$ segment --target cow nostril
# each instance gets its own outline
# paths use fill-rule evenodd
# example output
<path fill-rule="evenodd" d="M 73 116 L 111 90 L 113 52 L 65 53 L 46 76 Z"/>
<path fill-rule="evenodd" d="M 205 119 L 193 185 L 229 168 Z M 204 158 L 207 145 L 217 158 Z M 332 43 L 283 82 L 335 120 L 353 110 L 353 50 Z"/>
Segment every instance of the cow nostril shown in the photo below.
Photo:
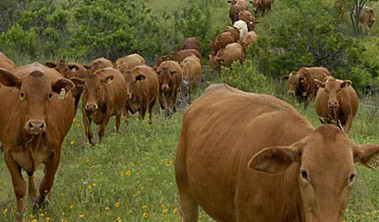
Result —
<path fill-rule="evenodd" d="M 45 131 L 45 122 L 43 121 L 28 121 L 27 126 L 26 128 L 29 133 L 34 134 L 39 134 Z"/>

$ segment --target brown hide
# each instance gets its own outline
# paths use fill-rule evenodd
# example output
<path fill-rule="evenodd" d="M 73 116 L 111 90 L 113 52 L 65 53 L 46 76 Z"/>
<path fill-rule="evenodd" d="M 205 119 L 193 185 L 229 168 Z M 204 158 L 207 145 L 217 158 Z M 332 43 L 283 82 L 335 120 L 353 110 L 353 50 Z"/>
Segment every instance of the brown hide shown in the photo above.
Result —
<path fill-rule="evenodd" d="M 14 62 L 5 55 L 4 54 L 0 52 L 0 68 L 3 68 L 11 71 L 12 70 L 13 70 L 17 67 Z"/>
<path fill-rule="evenodd" d="M 157 70 L 158 75 L 159 79 L 159 100 L 161 108 L 165 110 L 165 116 L 169 116 L 171 112 L 171 106 L 174 112 L 178 111 L 177 110 L 177 101 L 179 90 L 181 86 L 183 79 L 183 72 L 178 62 L 169 60 L 170 61 L 165 61 L 161 63 Z"/>
<path fill-rule="evenodd" d="M 367 31 L 370 31 L 376 19 L 375 9 L 364 6 L 361 11 L 358 18 L 360 23 L 365 27 Z"/>
<path fill-rule="evenodd" d="M 250 31 L 241 39 L 240 43 L 242 47 L 243 47 L 245 52 L 246 52 L 246 50 L 250 43 L 257 40 L 258 36 L 256 32 L 254 31 Z"/>
<path fill-rule="evenodd" d="M 198 222 L 198 206 L 217 221 L 233 222 L 238 221 L 270 222 L 277 221 L 286 221 L 341 222 L 348 201 L 349 193 L 352 188 L 356 174 L 354 161 L 365 163 L 370 156 L 379 152 L 379 145 L 358 145 L 351 141 L 337 126 L 325 124 L 316 129 L 289 104 L 272 96 L 259 94 L 246 93 L 226 85 L 210 85 L 204 94 L 192 103 L 183 117 L 182 128 L 177 148 L 175 163 L 176 182 L 179 191 L 182 222 Z"/>
<path fill-rule="evenodd" d="M 124 74 L 127 71 L 131 69 L 136 66 L 145 64 L 145 59 L 140 55 L 135 53 L 133 54 L 127 55 L 123 57 L 117 59 L 115 65 L 114 63 L 114 68 L 118 69 L 120 72 Z"/>
<path fill-rule="evenodd" d="M 219 50 L 215 56 L 209 55 L 210 67 L 211 71 L 217 71 L 222 66 L 226 67 L 230 67 L 234 61 L 242 61 L 245 57 L 245 55 L 243 47 L 238 43 L 230 43 L 224 48 L 220 50 Z"/>
<path fill-rule="evenodd" d="M 128 99 L 126 105 L 127 110 L 131 112 L 132 114 L 138 111 L 140 119 L 144 119 L 147 109 L 149 113 L 149 123 L 152 124 L 152 110 L 159 93 L 159 85 L 158 76 L 156 72 L 150 67 L 145 65 L 139 65 L 129 70 L 122 75 L 125 77 Z"/>
<path fill-rule="evenodd" d="M 200 54 L 201 52 L 201 43 L 195 38 L 197 37 L 188 37 L 183 40 L 183 41 L 179 46 L 178 50 L 190 49 L 194 49 L 198 51 Z"/>
<path fill-rule="evenodd" d="M 113 62 L 103 57 L 93 60 L 89 65 L 84 65 L 84 67 L 88 69 L 89 73 L 93 73 L 97 70 L 108 67 L 114 67 Z"/>
<path fill-rule="evenodd" d="M 234 35 L 230 32 L 223 32 L 221 33 L 215 37 L 215 39 L 211 41 L 210 48 L 210 54 L 212 55 L 216 55 L 219 50 L 226 47 L 227 45 L 231 43 L 236 42 L 235 39 Z"/>
<path fill-rule="evenodd" d="M 254 31 L 255 27 L 256 24 L 259 23 L 256 18 L 252 14 L 249 10 L 242 10 L 244 11 L 240 11 L 238 15 L 238 19 L 236 20 L 242 20 L 246 22 L 248 29 L 248 31 Z"/>
<path fill-rule="evenodd" d="M 70 79 L 74 77 L 81 78 L 86 78 L 87 74 L 87 70 L 82 64 L 73 62 L 68 63 L 64 60 L 63 59 L 56 63 L 49 61 L 45 63 L 45 65 L 56 70 L 65 78 Z M 81 97 L 82 91 L 82 89 L 80 88 L 75 87 L 72 91 L 72 92 L 74 99 L 75 110 L 77 110 L 79 102 Z"/>
<path fill-rule="evenodd" d="M 192 55 L 185 58 L 180 64 L 181 67 L 183 71 L 183 82 L 181 90 L 182 94 L 182 95 L 187 101 L 191 101 L 191 92 L 192 92 L 195 85 L 199 86 L 202 76 L 202 67 L 198 58 L 197 57 Z"/>
<path fill-rule="evenodd" d="M 83 88 L 82 103 L 82 114 L 86 135 L 90 144 L 95 145 L 91 128 L 92 121 L 97 125 L 99 125 L 98 131 L 99 143 L 103 143 L 103 139 L 106 127 L 111 117 L 115 115 L 115 122 L 116 132 L 119 132 L 120 120 L 122 111 L 126 103 L 127 96 L 126 91 L 126 86 L 124 78 L 120 72 L 112 67 L 107 67 L 96 71 L 96 72 L 88 75 L 86 79 L 76 78 L 71 79 L 78 88 Z"/>
<path fill-rule="evenodd" d="M 314 81 L 319 87 L 316 97 L 315 102 L 315 107 L 317 114 L 321 119 L 321 123 L 331 123 L 341 127 L 346 133 L 351 129 L 353 120 L 357 112 L 358 108 L 358 97 L 356 92 L 352 86 L 350 80 L 344 80 L 346 81 L 330 78 L 323 82 L 316 79 Z"/>
<path fill-rule="evenodd" d="M 271 9 L 271 6 L 273 2 L 273 0 L 252 0 L 253 11 L 255 12 L 255 16 L 257 16 L 260 12 L 262 16 L 263 18 L 264 13 L 269 13 Z"/>
<path fill-rule="evenodd" d="M 62 143 L 72 124 L 74 116 L 74 106 L 72 96 L 70 91 L 74 88 L 74 84 L 69 80 L 63 78 L 58 72 L 39 63 L 35 63 L 18 67 L 12 71 L 8 71 L 4 69 L 0 69 L 0 83 L 3 84 L 0 88 L 0 103 L 2 107 L 0 114 L 0 140 L 3 145 L 5 161 L 10 173 L 17 203 L 16 216 L 14 221 L 22 221 L 25 212 L 24 197 L 27 190 L 27 186 L 22 174 L 22 169 L 27 172 L 29 179 L 29 185 L 28 189 L 29 197 L 34 203 L 36 207 L 41 207 L 53 184 L 54 178 L 60 161 L 61 149 Z M 45 163 L 45 173 L 37 193 L 37 188 L 35 184 L 33 174 L 41 163 Z"/>
<path fill-rule="evenodd" d="M 179 63 L 186 57 L 192 55 L 194 55 L 200 59 L 201 62 L 202 60 L 202 56 L 197 50 L 193 49 L 183 49 L 185 50 L 180 50 L 171 54 L 167 55 L 155 55 L 155 58 L 156 64 L 155 68 L 158 68 L 163 61 L 167 61 L 170 60 L 175 61 Z"/>
<path fill-rule="evenodd" d="M 229 18 L 231 19 L 231 23 L 234 24 L 234 22 L 238 21 L 239 19 L 239 13 L 243 10 L 240 5 L 236 5 L 234 4 L 233 6 L 233 3 L 230 7 L 229 12 Z"/>
<path fill-rule="evenodd" d="M 226 30 L 223 32 L 228 32 L 232 33 L 234 41 L 232 42 L 236 42 L 239 41 L 240 37 L 240 36 L 238 28 L 237 28 L 233 26 L 228 26 Z"/>
<path fill-rule="evenodd" d="M 293 71 L 288 75 L 282 77 L 283 80 L 287 80 L 289 85 L 288 90 L 288 95 L 295 95 L 297 99 L 300 103 L 304 103 L 305 109 L 314 98 L 317 92 L 317 88 L 314 82 L 314 79 L 319 79 L 317 80 L 323 81 L 325 77 L 330 76 L 330 72 L 326 68 L 322 67 L 303 67 L 297 71 Z"/>

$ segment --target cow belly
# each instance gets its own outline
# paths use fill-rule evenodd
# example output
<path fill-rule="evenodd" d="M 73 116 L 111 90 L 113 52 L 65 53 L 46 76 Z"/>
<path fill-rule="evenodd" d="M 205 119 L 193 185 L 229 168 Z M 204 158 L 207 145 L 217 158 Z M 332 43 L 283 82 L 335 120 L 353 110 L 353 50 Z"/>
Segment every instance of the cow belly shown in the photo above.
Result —
<path fill-rule="evenodd" d="M 25 150 L 21 151 L 11 152 L 13 158 L 15 162 L 22 167 L 25 171 L 30 172 L 34 172 L 40 163 L 44 162 L 48 158 L 49 154 L 48 152 L 34 152 L 32 155 L 31 151 L 27 150 Z"/>

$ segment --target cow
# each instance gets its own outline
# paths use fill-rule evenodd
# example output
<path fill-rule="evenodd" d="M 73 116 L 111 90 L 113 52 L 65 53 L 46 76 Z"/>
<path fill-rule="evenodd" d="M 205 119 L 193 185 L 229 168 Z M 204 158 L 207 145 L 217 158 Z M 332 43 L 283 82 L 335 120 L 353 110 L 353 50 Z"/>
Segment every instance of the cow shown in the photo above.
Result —
<path fill-rule="evenodd" d="M 239 20 L 238 17 L 240 12 L 244 10 L 248 10 L 248 3 L 244 0 L 231 0 L 227 2 L 231 4 L 229 10 L 229 18 L 230 18 L 232 23 L 233 23 Z"/>
<path fill-rule="evenodd" d="M 246 54 L 246 51 L 250 43 L 257 40 L 258 36 L 256 32 L 254 31 L 250 31 L 241 39 L 240 43 L 241 45 L 244 49 L 244 50 Z"/>
<path fill-rule="evenodd" d="M 88 65 L 83 65 L 88 71 L 88 73 L 93 73 L 97 70 L 101 69 L 102 68 L 110 67 L 114 67 L 114 64 L 109 60 L 103 57 L 95 59 Z"/>
<path fill-rule="evenodd" d="M 126 104 L 126 109 L 133 114 L 138 111 L 139 113 L 139 117 L 141 120 L 145 118 L 146 111 L 150 112 L 149 113 L 149 123 L 152 124 L 152 111 L 159 93 L 159 83 L 158 76 L 154 69 L 146 65 L 139 65 L 123 73 L 124 78 L 126 82 L 127 95 L 128 97 Z"/>
<path fill-rule="evenodd" d="M 246 22 L 248 29 L 248 31 L 254 31 L 255 29 L 255 25 L 260 22 L 256 19 L 256 17 L 252 15 L 252 13 L 248 10 L 243 10 L 239 12 L 238 16 L 238 20 L 242 20 Z"/>
<path fill-rule="evenodd" d="M 197 50 L 193 49 L 183 49 L 185 50 L 180 50 L 171 54 L 167 55 L 155 55 L 155 68 L 158 68 L 163 61 L 171 60 L 175 61 L 179 63 L 186 57 L 192 55 L 194 55 L 200 59 L 201 62 L 202 60 L 202 55 Z"/>
<path fill-rule="evenodd" d="M 191 101 L 191 93 L 192 93 L 195 86 L 195 85 L 199 86 L 201 81 L 202 75 L 202 67 L 200 63 L 200 61 L 196 56 L 192 55 L 185 58 L 180 64 L 181 67 L 183 71 L 183 83 L 181 89 L 182 96 L 186 99 L 189 104 Z"/>
<path fill-rule="evenodd" d="M 368 167 L 375 167 L 371 162 L 375 160 L 372 156 L 379 153 L 379 144 L 356 145 L 346 134 L 333 124 L 324 124 L 316 128 L 291 105 L 270 95 L 247 93 L 223 84 L 209 86 L 201 96 L 191 104 L 184 115 L 175 160 L 175 173 L 180 202 L 181 222 L 197 222 L 199 215 L 199 206 L 209 215 L 217 221 L 252 221 L 256 222 L 285 221 L 339 222 L 343 220 L 343 215 L 357 174 L 354 163 L 359 162 Z"/>
<path fill-rule="evenodd" d="M 105 130 L 109 121 L 112 116 L 115 116 L 115 123 L 116 133 L 118 133 L 120 125 L 121 115 L 126 103 L 127 97 L 127 93 L 125 81 L 123 75 L 118 70 L 111 67 L 105 67 L 107 68 L 102 68 L 90 74 L 85 78 L 72 77 L 71 79 L 77 87 L 83 89 L 82 102 L 82 116 L 85 129 L 85 133 L 88 141 L 92 146 L 96 144 L 93 138 L 93 133 L 91 129 L 92 120 L 97 125 L 99 125 L 98 132 L 99 144 L 102 144 L 104 139 Z"/>
<path fill-rule="evenodd" d="M 234 61 L 243 61 L 245 57 L 245 55 L 243 47 L 238 43 L 230 43 L 224 48 L 218 51 L 216 55 L 214 56 L 210 54 L 209 56 L 210 66 L 211 71 L 217 71 L 222 66 L 226 67 L 230 67 Z"/>
<path fill-rule="evenodd" d="M 298 71 L 294 71 L 289 74 L 282 77 L 281 79 L 288 81 L 288 94 L 296 96 L 299 103 L 304 103 L 304 108 L 307 108 L 309 104 L 314 98 L 317 92 L 317 88 L 315 82 L 314 84 L 314 79 L 319 79 L 317 80 L 323 81 L 326 76 L 331 76 L 330 72 L 326 68 L 322 67 L 301 67 Z"/>
<path fill-rule="evenodd" d="M 184 39 L 183 42 L 181 42 L 178 48 L 178 51 L 186 49 L 194 49 L 201 53 L 201 45 L 200 41 L 198 41 L 196 37 L 188 37 Z"/>
<path fill-rule="evenodd" d="M 241 40 L 245 35 L 245 33 L 246 35 L 248 31 L 248 27 L 246 22 L 242 20 L 239 20 L 237 21 L 232 25 L 239 30 L 239 36 L 240 36 L 239 40 Z"/>
<path fill-rule="evenodd" d="M 236 42 L 234 35 L 230 32 L 223 32 L 219 34 L 210 42 L 210 54 L 212 55 L 216 55 L 219 50 L 226 47 L 228 44 Z"/>
<path fill-rule="evenodd" d="M 271 9 L 271 6 L 273 2 L 273 0 L 252 0 L 253 11 L 254 11 L 256 18 L 260 12 L 263 18 L 264 13 L 269 13 Z"/>
<path fill-rule="evenodd" d="M 315 107 L 318 117 L 319 115 L 321 123 L 329 123 L 337 125 L 347 133 L 351 129 L 353 120 L 357 112 L 358 108 L 358 97 L 356 92 L 352 86 L 352 82 L 349 80 L 342 80 L 331 78 L 327 78 L 326 80 L 322 81 L 315 79 L 315 83 L 318 85 L 319 89 L 316 96 L 315 101 Z"/>
<path fill-rule="evenodd" d="M 69 80 L 62 77 L 58 72 L 36 62 L 31 64 L 18 67 L 13 70 L 9 70 L 0 68 L 0 103 L 2 107 L 0 114 L 0 140 L 3 144 L 3 151 L 4 159 L 11 176 L 13 187 L 15 193 L 17 206 L 15 221 L 23 221 L 23 216 L 26 211 L 24 201 L 24 197 L 27 191 L 30 200 L 34 202 L 34 207 L 37 208 L 44 206 L 46 196 L 48 195 L 53 185 L 55 174 L 58 168 L 60 161 L 62 143 L 72 124 L 75 114 L 72 96 L 70 91 L 74 88 L 74 84 Z M 44 175 L 39 187 L 38 194 L 33 174 L 42 162 L 45 166 Z M 28 189 L 25 181 L 22 175 L 22 170 L 26 171 L 29 180 Z"/>
<path fill-rule="evenodd" d="M 11 71 L 15 69 L 16 69 L 17 66 L 15 64 L 12 60 L 2 53 L 0 51 L 0 68 L 3 68 L 8 70 Z"/>
<path fill-rule="evenodd" d="M 56 63 L 51 61 L 46 61 L 45 65 L 50 68 L 54 68 L 56 70 L 65 78 L 69 79 L 75 77 L 82 78 L 86 78 L 87 74 L 87 70 L 82 64 L 74 62 L 67 63 L 64 59 L 62 59 Z M 79 102 L 81 97 L 82 91 L 82 89 L 78 88 L 75 87 L 72 91 L 73 96 L 74 98 L 74 102 L 75 110 L 77 110 Z"/>
<path fill-rule="evenodd" d="M 159 101 L 161 108 L 165 110 L 165 115 L 168 116 L 171 114 L 171 106 L 174 113 L 177 111 L 177 102 L 179 90 L 181 86 L 183 79 L 183 71 L 178 62 L 170 60 L 161 63 L 157 70 L 159 82 Z"/>
<path fill-rule="evenodd" d="M 223 31 L 226 32 L 230 32 L 233 36 L 234 42 L 236 42 L 240 40 L 239 29 L 233 26 L 229 26 Z"/>
<path fill-rule="evenodd" d="M 376 19 L 375 9 L 364 6 L 361 10 L 358 17 L 359 21 L 364 27 L 368 32 L 370 32 L 373 25 Z M 363 30 L 364 32 L 364 29 Z"/>
<path fill-rule="evenodd" d="M 136 66 L 145 64 L 145 59 L 140 55 L 136 53 L 133 53 L 117 59 L 114 65 L 114 68 L 118 69 L 121 73 L 124 73 L 129 70 Z"/>

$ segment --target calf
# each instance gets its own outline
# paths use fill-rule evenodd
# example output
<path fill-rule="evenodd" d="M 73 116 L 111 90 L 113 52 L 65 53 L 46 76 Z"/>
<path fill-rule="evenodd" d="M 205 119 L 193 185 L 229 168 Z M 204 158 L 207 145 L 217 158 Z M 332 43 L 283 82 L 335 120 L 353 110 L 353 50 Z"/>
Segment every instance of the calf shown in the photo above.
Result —
<path fill-rule="evenodd" d="M 29 197 L 37 208 L 42 206 L 53 185 L 55 174 L 58 168 L 60 160 L 62 143 L 70 128 L 75 114 L 72 96 L 70 91 L 74 88 L 74 84 L 69 80 L 62 77 L 58 72 L 39 63 L 33 63 L 10 70 L 0 68 L 0 103 L 2 107 L 0 114 L 0 140 L 3 143 L 4 159 L 10 173 L 15 194 L 17 204 L 15 221 L 22 221 L 25 211 L 24 196 L 28 190 Z M 45 166 L 44 175 L 39 186 L 38 193 L 33 174 L 42 162 Z M 22 170 L 25 170 L 29 178 L 28 189 L 22 174 Z"/>
<path fill-rule="evenodd" d="M 331 78 L 327 78 L 324 82 L 317 79 L 314 80 L 319 87 L 316 97 L 315 102 L 315 108 L 318 116 L 319 116 L 322 123 L 329 123 L 334 124 L 338 126 L 346 132 L 347 132 L 351 129 L 353 120 L 357 112 L 358 108 L 358 97 L 356 92 L 352 86 L 350 80 L 342 80 Z"/>
<path fill-rule="evenodd" d="M 374 23 L 376 19 L 376 17 L 375 10 L 366 6 L 364 6 L 361 10 L 358 18 L 360 23 L 363 25 L 368 32 L 371 31 L 372 26 Z"/>
<path fill-rule="evenodd" d="M 255 16 L 257 16 L 260 12 L 262 16 L 262 18 L 265 12 L 269 13 L 271 9 L 271 6 L 273 2 L 273 0 L 252 0 L 253 11 L 255 12 Z"/>
<path fill-rule="evenodd" d="M 144 119 L 147 109 L 149 113 L 149 123 L 152 124 L 152 111 L 159 93 L 159 83 L 158 76 L 154 69 L 146 65 L 139 65 L 125 72 L 123 75 L 125 79 L 128 99 L 126 105 L 126 109 L 133 114 L 138 111 L 140 119 Z"/>
<path fill-rule="evenodd" d="M 239 30 L 239 36 L 240 36 L 239 40 L 240 40 L 246 35 L 248 31 L 248 27 L 246 22 L 242 20 L 239 20 L 237 21 L 232 25 Z"/>
<path fill-rule="evenodd" d="M 215 39 L 211 41 L 210 48 L 210 54 L 212 55 L 216 55 L 216 54 L 220 49 L 225 48 L 228 44 L 236 42 L 234 35 L 230 32 L 223 32 L 221 33 L 215 37 Z"/>
<path fill-rule="evenodd" d="M 230 43 L 224 48 L 220 50 L 219 50 L 215 56 L 209 54 L 210 68 L 213 71 L 217 71 L 222 66 L 226 67 L 230 67 L 234 61 L 243 61 L 245 57 L 245 55 L 243 47 L 238 43 Z"/>
<path fill-rule="evenodd" d="M 244 92 L 225 85 L 210 85 L 200 97 L 191 104 L 184 115 L 175 160 L 175 170 L 176 182 L 179 193 L 181 222 L 195 222 L 199 220 L 199 206 L 216 221 L 292 222 L 296 221 L 331 222 L 341 222 L 357 175 L 354 163 L 359 162 L 371 168 L 370 160 L 375 160 L 374 155 L 379 153 L 379 144 L 356 145 L 347 135 L 334 125 L 326 124 L 316 128 L 293 107 L 289 104 L 272 96 Z"/>
<path fill-rule="evenodd" d="M 201 79 L 202 75 L 202 67 L 198 58 L 192 55 L 185 58 L 180 64 L 181 67 L 183 71 L 183 83 L 181 89 L 182 95 L 190 104 L 191 98 L 191 92 L 192 92 L 195 85 L 199 86 L 200 84 Z"/>
<path fill-rule="evenodd" d="M 256 17 L 252 15 L 252 13 L 248 10 L 242 10 L 244 11 L 240 11 L 238 15 L 238 20 L 242 20 L 246 22 L 248 29 L 248 31 L 254 31 L 255 27 L 256 24 L 260 22 L 256 19 Z"/>
<path fill-rule="evenodd" d="M 172 105 L 173 112 L 176 112 L 177 108 L 177 96 L 183 80 L 183 72 L 178 62 L 169 60 L 170 61 L 165 61 L 161 63 L 157 70 L 158 75 L 159 79 L 160 91 L 159 96 L 159 100 L 161 108 L 165 110 L 165 116 L 169 116 L 171 112 L 170 110 Z"/>
<path fill-rule="evenodd" d="M 127 97 L 126 84 L 123 76 L 119 71 L 111 67 L 107 67 L 98 70 L 90 74 L 84 79 L 75 77 L 71 79 L 78 88 L 83 88 L 82 107 L 82 114 L 86 135 L 90 144 L 95 145 L 96 144 L 93 138 L 93 134 L 91 128 L 91 123 L 93 120 L 96 125 L 100 125 L 98 130 L 99 144 L 103 143 L 103 139 L 106 127 L 112 115 L 116 117 L 115 122 L 116 132 L 119 132 L 120 121 L 121 115 L 126 103 Z"/>

